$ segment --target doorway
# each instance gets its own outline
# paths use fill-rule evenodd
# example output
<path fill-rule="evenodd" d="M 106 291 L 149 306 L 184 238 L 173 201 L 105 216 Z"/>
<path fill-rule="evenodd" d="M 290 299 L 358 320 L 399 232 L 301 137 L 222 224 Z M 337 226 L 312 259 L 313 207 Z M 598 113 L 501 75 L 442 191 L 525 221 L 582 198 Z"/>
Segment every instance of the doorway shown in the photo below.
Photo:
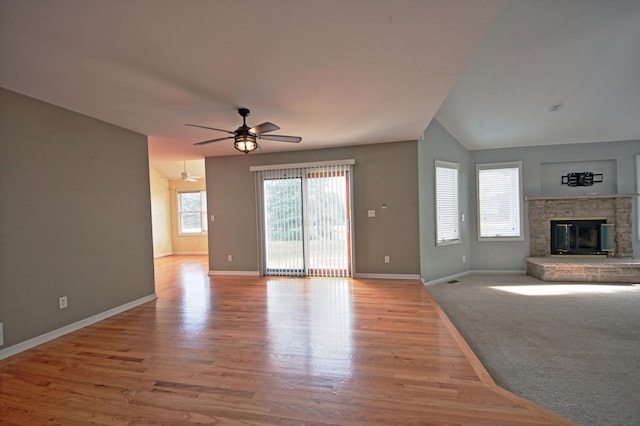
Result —
<path fill-rule="evenodd" d="M 348 277 L 352 275 L 351 238 L 351 165 L 335 165 L 321 167 L 266 170 L 259 173 L 259 183 L 261 204 L 260 209 L 262 230 L 263 274 L 268 275 Z"/>

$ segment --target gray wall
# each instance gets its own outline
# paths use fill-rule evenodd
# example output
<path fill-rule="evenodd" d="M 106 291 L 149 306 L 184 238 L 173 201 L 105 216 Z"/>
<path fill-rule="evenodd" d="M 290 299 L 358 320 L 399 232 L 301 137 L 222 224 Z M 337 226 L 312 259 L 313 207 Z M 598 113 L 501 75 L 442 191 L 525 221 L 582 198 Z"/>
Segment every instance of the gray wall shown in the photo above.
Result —
<path fill-rule="evenodd" d="M 470 236 L 469 192 L 471 163 L 469 152 L 441 126 L 437 120 L 432 120 L 418 145 L 419 171 L 420 238 L 420 257 L 421 279 L 426 282 L 468 271 L 470 263 Z M 435 160 L 440 160 L 459 163 L 459 214 L 460 244 L 436 246 L 435 191 Z M 466 220 L 462 222 L 462 214 Z"/>
<path fill-rule="evenodd" d="M 523 199 L 524 215 L 524 241 L 477 241 L 477 214 L 475 165 L 481 163 L 523 161 L 523 196 L 580 195 L 590 193 L 637 193 L 635 156 L 640 154 L 640 141 L 626 141 L 485 150 L 468 151 L 434 119 L 424 132 L 423 140 L 419 142 L 420 224 L 420 260 L 421 276 L 424 281 L 432 281 L 470 270 L 501 271 L 517 271 L 526 269 L 524 260 L 529 254 L 528 204 Z M 435 247 L 435 212 L 434 159 L 460 162 L 460 212 L 465 213 L 466 221 L 461 223 L 462 244 Z M 591 171 L 603 173 L 605 182 L 591 187 L 568 188 L 561 184 L 561 175 L 567 171 Z M 633 226 L 634 238 L 634 257 L 640 257 L 640 243 L 637 232 L 638 224 Z M 631 220 L 638 220 L 636 198 Z M 467 263 L 463 264 L 461 260 L 462 255 L 466 255 Z M 554 172 L 558 176 L 548 176 Z"/>
<path fill-rule="evenodd" d="M 356 159 L 353 178 L 354 190 L 353 196 L 354 256 L 356 273 L 383 274 L 419 274 L 418 188 L 417 142 L 413 141 L 355 146 L 350 147 L 267 154 L 251 154 L 242 156 L 212 157 L 206 159 L 206 172 L 209 215 L 216 215 L 209 228 L 209 259 L 210 269 L 216 271 L 259 271 L 255 187 L 253 172 L 249 171 L 249 166 L 349 159 Z M 376 218 L 367 218 L 368 209 L 376 209 Z M 384 263 L 385 254 L 391 257 L 389 265 Z M 233 262 L 227 262 L 227 254 L 233 254 Z M 383 202 L 388 206 L 385 210 L 381 208 Z"/>
<path fill-rule="evenodd" d="M 52 105 L 0 88 L 0 322 L 4 323 L 5 348 L 129 302 L 154 293 L 148 158 L 146 137 Z M 69 308 L 58 310 L 58 299 L 67 295 Z"/>
<path fill-rule="evenodd" d="M 607 187 L 617 188 L 617 193 L 637 193 L 636 178 L 635 156 L 640 153 L 640 141 L 619 141 L 611 142 L 580 144 L 552 145 L 547 146 L 471 151 L 471 157 L 474 169 L 476 163 L 484 163 L 523 160 L 523 196 L 534 196 L 567 194 L 567 188 L 562 188 L 560 175 L 556 177 L 557 187 L 545 185 L 549 193 L 543 193 L 543 182 L 549 182 L 542 174 L 549 171 L 551 163 L 561 163 L 563 167 L 576 163 L 576 169 L 592 162 L 603 162 L 603 160 L 613 160 L 616 165 L 614 175 L 604 177 Z M 528 204 L 523 200 L 524 214 L 525 240 L 513 242 L 478 242 L 476 237 L 472 239 L 471 249 L 472 261 L 471 268 L 478 270 L 525 270 L 524 258 L 529 255 L 529 247 Z M 476 217 L 477 206 L 475 202 L 476 197 L 475 174 L 473 174 L 470 194 L 472 217 Z M 600 191 L 597 183 L 590 187 L 580 187 L 572 188 L 572 194 L 577 195 Z M 640 243 L 636 235 L 634 242 L 634 257 L 640 256 Z M 477 235 L 477 224 L 475 218 L 471 223 L 471 235 Z M 633 211 L 632 219 L 638 218 L 637 214 Z M 638 226 L 633 226 L 635 233 Z"/>

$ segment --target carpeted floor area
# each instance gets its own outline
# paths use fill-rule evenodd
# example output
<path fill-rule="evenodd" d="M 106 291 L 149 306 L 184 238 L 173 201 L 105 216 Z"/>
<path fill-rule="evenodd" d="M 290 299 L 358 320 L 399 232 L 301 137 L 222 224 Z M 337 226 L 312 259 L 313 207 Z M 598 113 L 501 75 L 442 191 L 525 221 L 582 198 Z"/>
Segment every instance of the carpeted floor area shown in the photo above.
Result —
<path fill-rule="evenodd" d="M 640 285 L 560 283 L 544 282 L 525 275 L 491 275 L 475 274 L 460 278 L 457 282 L 428 286 L 429 290 L 474 351 L 497 384 L 517 394 L 584 426 L 619 425 L 640 425 Z"/>

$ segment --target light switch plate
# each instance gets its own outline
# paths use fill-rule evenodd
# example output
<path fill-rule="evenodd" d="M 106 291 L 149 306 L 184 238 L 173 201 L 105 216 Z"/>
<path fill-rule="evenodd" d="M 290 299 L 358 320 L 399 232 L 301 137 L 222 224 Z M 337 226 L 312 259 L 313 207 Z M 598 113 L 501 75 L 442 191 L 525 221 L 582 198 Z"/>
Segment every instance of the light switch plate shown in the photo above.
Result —
<path fill-rule="evenodd" d="M 368 210 L 368 217 L 375 217 L 376 215 L 376 211 L 374 210 Z"/>

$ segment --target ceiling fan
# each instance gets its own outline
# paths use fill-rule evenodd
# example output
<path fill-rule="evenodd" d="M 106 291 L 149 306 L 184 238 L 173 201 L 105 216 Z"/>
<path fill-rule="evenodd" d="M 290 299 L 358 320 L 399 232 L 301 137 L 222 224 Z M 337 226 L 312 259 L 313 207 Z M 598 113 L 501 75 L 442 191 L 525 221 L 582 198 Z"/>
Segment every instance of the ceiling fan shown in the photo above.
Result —
<path fill-rule="evenodd" d="M 239 108 L 238 112 L 243 118 L 243 124 L 234 131 L 227 130 L 192 124 L 186 124 L 186 126 L 196 127 L 223 132 L 233 135 L 225 137 L 202 141 L 193 145 L 202 145 L 221 141 L 229 139 L 234 139 L 234 148 L 237 150 L 246 154 L 260 148 L 256 139 L 261 139 L 280 142 L 297 143 L 301 142 L 302 138 L 297 136 L 275 135 L 266 135 L 265 133 L 271 132 L 280 129 L 279 126 L 269 122 L 265 122 L 257 126 L 249 128 L 246 123 L 246 117 L 250 115 L 250 110 L 246 108 Z"/>
<path fill-rule="evenodd" d="M 186 169 L 186 161 L 184 161 L 184 170 L 181 174 L 181 178 L 183 181 L 190 182 L 197 182 L 200 177 L 198 176 L 193 176 L 188 173 Z"/>

